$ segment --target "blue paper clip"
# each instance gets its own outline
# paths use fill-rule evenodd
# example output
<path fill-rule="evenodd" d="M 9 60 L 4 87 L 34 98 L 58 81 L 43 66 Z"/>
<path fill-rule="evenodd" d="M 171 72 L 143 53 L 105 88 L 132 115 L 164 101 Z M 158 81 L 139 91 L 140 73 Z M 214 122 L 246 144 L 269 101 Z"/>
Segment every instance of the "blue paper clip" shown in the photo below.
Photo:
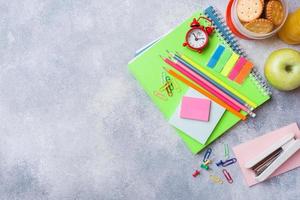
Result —
<path fill-rule="evenodd" d="M 236 158 L 232 158 L 224 161 L 221 160 L 215 164 L 218 166 L 222 165 L 224 167 L 228 166 L 235 163 L 237 160 Z"/>
<path fill-rule="evenodd" d="M 215 164 L 219 167 L 221 165 L 223 165 L 223 161 L 221 160 Z"/>
<path fill-rule="evenodd" d="M 203 160 L 203 162 L 206 162 L 209 158 L 211 154 L 212 150 L 211 148 L 208 148 L 205 153 Z"/>

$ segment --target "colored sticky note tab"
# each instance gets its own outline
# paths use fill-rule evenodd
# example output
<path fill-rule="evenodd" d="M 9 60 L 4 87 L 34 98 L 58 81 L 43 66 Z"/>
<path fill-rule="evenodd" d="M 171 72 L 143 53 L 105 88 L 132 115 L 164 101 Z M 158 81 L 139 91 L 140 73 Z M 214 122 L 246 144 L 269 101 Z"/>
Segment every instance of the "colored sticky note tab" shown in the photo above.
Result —
<path fill-rule="evenodd" d="M 215 67 L 214 66 L 214 71 L 219 72 L 221 72 L 223 68 L 228 61 L 232 54 L 232 50 L 228 48 L 225 48 L 222 55 L 218 61 Z"/>
<path fill-rule="evenodd" d="M 239 57 L 239 55 L 233 52 L 227 63 L 225 65 L 222 71 L 221 72 L 222 75 L 224 76 L 228 76 L 228 75 L 231 71 L 232 69 L 235 65 Z"/>
<path fill-rule="evenodd" d="M 231 72 L 230 71 L 229 78 L 230 80 L 234 80 L 241 70 L 247 61 L 244 57 L 240 57 L 236 63 L 234 67 Z"/>
<path fill-rule="evenodd" d="M 208 63 L 207 66 L 211 68 L 214 68 L 216 64 L 220 58 L 225 48 L 224 46 L 220 45 L 219 45 L 213 54 Z"/>
<path fill-rule="evenodd" d="M 182 99 L 180 115 L 181 118 L 197 120 L 204 121 L 208 121 L 209 119 L 210 107 L 211 101 L 207 99 L 205 99 L 190 97 L 184 96 Z"/>
<path fill-rule="evenodd" d="M 234 80 L 236 80 L 234 81 L 240 84 L 242 84 L 246 78 L 247 78 L 251 71 L 253 67 L 253 63 L 252 63 L 249 61 L 247 61 L 239 73 Z"/>

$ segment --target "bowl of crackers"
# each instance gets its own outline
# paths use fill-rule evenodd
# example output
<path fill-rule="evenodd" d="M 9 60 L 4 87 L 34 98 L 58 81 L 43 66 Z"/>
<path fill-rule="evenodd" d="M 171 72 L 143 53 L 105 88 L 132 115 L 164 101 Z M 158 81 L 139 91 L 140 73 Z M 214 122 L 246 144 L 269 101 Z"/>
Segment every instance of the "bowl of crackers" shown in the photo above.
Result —
<path fill-rule="evenodd" d="M 231 8 L 231 20 L 233 25 L 237 32 L 246 38 L 251 39 L 264 39 L 273 36 L 277 32 L 278 32 L 283 25 L 287 17 L 288 13 L 288 5 L 287 0 L 233 0 Z"/>

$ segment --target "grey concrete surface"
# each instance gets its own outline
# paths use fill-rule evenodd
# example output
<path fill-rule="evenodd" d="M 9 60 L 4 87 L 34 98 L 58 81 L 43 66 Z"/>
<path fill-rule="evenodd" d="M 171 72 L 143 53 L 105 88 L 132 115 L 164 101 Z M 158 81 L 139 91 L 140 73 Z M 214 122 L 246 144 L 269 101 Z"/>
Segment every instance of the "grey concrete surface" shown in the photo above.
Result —
<path fill-rule="evenodd" d="M 229 168 L 234 179 L 234 184 L 213 185 L 205 174 L 195 179 L 190 175 L 204 154 L 193 156 L 155 107 L 127 69 L 127 63 L 132 57 L 135 50 L 166 32 L 181 22 L 196 10 L 213 4 L 224 13 L 226 1 L 177 1 L 100 0 L 39 0 L 8 1 L 0 0 L 0 189 L 0 200 L 17 199 L 24 200 L 47 199 L 63 200 L 88 199 L 237 199 L 249 200 L 256 199 L 268 200 L 282 199 L 297 200 L 300 195 L 299 169 L 289 172 L 249 189 L 244 183 L 239 167 L 235 164 Z M 223 155 L 223 143 L 227 143 L 232 147 L 264 133 L 296 121 L 300 124 L 300 89 L 289 93 L 274 91 L 273 99 L 259 110 L 257 118 L 240 123 L 211 146 L 216 156 Z M 251 58 L 262 72 L 264 62 L 270 51 L 287 46 L 275 37 L 264 41 L 241 41 Z M 300 6 L 299 0 L 290 0 L 290 10 Z M 299 46 L 292 47 L 300 50 Z"/>

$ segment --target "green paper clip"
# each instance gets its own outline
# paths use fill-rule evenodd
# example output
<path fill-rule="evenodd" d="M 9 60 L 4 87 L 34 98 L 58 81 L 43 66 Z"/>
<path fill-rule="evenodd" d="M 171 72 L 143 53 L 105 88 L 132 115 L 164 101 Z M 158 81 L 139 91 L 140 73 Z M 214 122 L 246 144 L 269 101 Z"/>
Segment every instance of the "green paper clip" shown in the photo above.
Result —
<path fill-rule="evenodd" d="M 229 149 L 228 144 L 224 144 L 224 152 L 225 158 L 228 158 L 229 156 Z"/>

